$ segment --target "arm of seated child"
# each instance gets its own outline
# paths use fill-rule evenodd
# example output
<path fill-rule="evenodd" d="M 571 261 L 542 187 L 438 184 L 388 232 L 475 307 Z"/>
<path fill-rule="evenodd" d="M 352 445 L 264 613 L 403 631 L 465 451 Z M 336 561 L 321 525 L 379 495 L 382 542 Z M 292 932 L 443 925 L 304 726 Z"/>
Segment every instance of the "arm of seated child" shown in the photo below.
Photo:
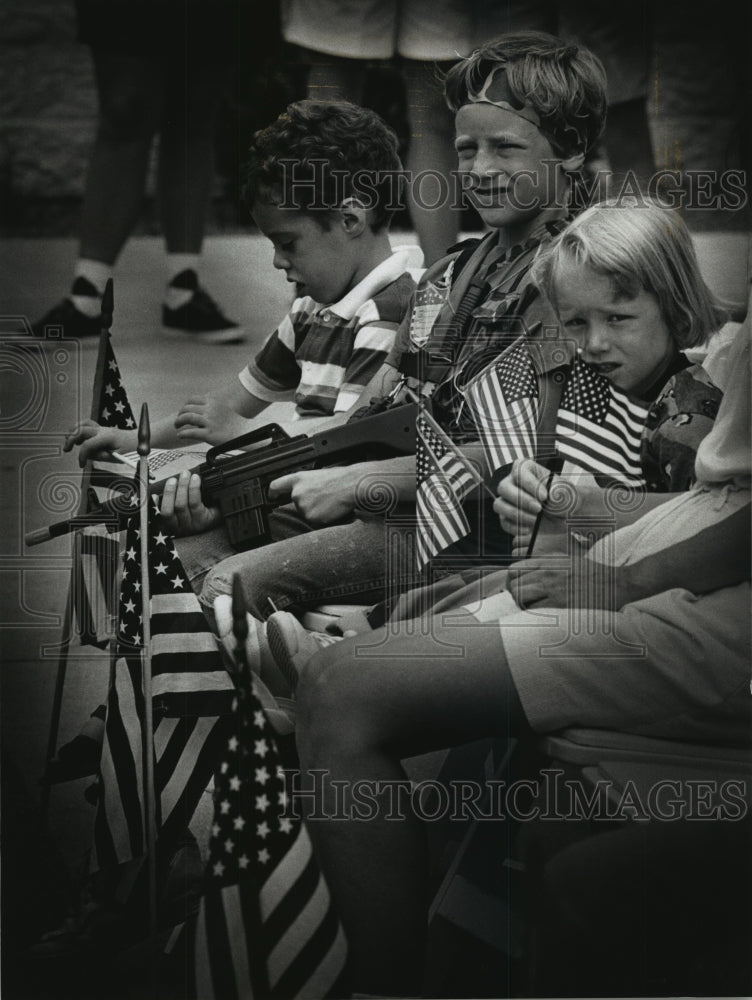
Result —
<path fill-rule="evenodd" d="M 90 460 L 106 460 L 112 457 L 112 452 L 128 452 L 136 450 L 138 442 L 137 430 L 124 430 L 117 428 L 103 426 L 88 418 L 80 422 L 67 432 L 63 446 L 63 451 L 72 451 L 74 447 L 78 447 L 78 461 L 81 468 Z M 168 417 L 151 423 L 150 443 L 152 447 L 163 448 L 179 447 L 181 443 L 175 434 L 173 417 Z"/>
<path fill-rule="evenodd" d="M 303 517 L 316 527 L 341 522 L 357 509 L 385 515 L 387 508 L 396 503 L 415 499 L 415 455 L 406 455 L 380 461 L 359 463 L 348 466 L 296 472 L 279 478 L 270 484 L 268 496 L 279 499 L 289 497 Z"/>
<path fill-rule="evenodd" d="M 220 523 L 222 519 L 219 509 L 206 507 L 201 499 L 201 481 L 198 475 L 185 470 L 177 478 L 169 478 L 165 484 L 160 504 L 160 513 L 167 528 L 174 537 L 181 537 L 207 531 Z"/>
<path fill-rule="evenodd" d="M 175 445 L 180 446 L 197 441 L 218 445 L 248 432 L 265 421 L 253 421 L 271 404 L 250 393 L 239 380 L 225 390 L 208 394 L 191 396 L 183 405 L 174 418 Z"/>

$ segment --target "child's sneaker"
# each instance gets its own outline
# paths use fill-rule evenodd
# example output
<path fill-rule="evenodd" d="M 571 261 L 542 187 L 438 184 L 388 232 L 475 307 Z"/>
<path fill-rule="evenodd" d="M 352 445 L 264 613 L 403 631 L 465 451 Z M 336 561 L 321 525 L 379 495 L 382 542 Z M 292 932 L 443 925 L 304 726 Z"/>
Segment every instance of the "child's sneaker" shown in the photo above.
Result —
<path fill-rule="evenodd" d="M 285 677 L 292 690 L 296 688 L 300 673 L 309 659 L 321 649 L 342 640 L 343 636 L 335 636 L 320 632 L 307 631 L 293 614 L 282 611 L 273 613 L 266 622 L 266 634 L 272 654 L 280 671 Z"/>
<path fill-rule="evenodd" d="M 62 328 L 63 336 L 68 339 L 99 337 L 101 329 L 101 320 L 98 306 L 101 302 L 101 297 L 95 287 L 84 276 L 78 276 L 71 289 L 71 296 L 90 298 L 97 303 L 96 314 L 88 315 L 78 309 L 69 295 L 45 314 L 42 318 L 31 326 L 34 337 L 45 338 L 47 328 Z"/>
<path fill-rule="evenodd" d="M 163 327 L 168 332 L 185 334 L 200 342 L 226 344 L 243 342 L 245 338 L 244 332 L 236 323 L 225 316 L 208 293 L 200 287 L 196 271 L 189 269 L 177 275 L 170 283 L 167 290 L 167 301 L 162 308 Z M 186 299 L 180 305 L 172 305 L 171 299 Z"/>

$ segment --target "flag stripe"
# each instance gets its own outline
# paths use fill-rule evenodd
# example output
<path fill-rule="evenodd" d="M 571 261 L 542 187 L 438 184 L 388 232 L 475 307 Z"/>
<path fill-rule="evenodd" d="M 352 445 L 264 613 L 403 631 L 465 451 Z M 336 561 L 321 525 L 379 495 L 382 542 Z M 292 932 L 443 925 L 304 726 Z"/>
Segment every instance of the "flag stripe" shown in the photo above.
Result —
<path fill-rule="evenodd" d="M 161 655 L 153 660 L 154 695 L 169 691 L 191 690 L 196 688 L 195 675 L 213 675 L 215 681 L 222 679 L 223 686 L 227 688 L 227 673 L 222 667 L 217 648 L 212 652 L 193 652 L 189 646 L 182 654 L 178 652 Z M 201 686 L 203 690 L 203 676 Z"/>
<path fill-rule="evenodd" d="M 179 757 L 167 771 L 167 775 L 161 775 L 158 785 L 161 789 L 162 817 L 165 823 L 178 802 L 190 778 L 191 771 L 201 752 L 202 748 L 216 723 L 216 719 L 205 718 L 190 720 L 180 720 L 180 726 L 190 727 L 191 731 L 187 737 L 179 731 L 170 742 L 166 759 L 171 762 L 175 755 L 175 750 L 179 750 Z M 163 770 L 163 761 L 159 760 L 158 767 Z"/>
<path fill-rule="evenodd" d="M 286 894 L 274 911 L 264 918 L 264 926 L 267 933 L 267 942 L 270 949 L 276 947 L 288 928 L 294 921 L 295 915 L 305 901 L 310 899 L 317 887 L 320 874 L 309 843 L 309 852 L 305 866 L 296 879 L 286 886 Z M 260 898 L 263 899 L 264 891 L 262 886 Z"/>
<path fill-rule="evenodd" d="M 163 814 L 164 835 L 168 838 L 181 832 L 181 827 L 190 823 L 203 793 L 206 789 L 216 767 L 222 744 L 226 741 L 228 729 L 228 718 L 213 719 L 201 719 L 199 723 L 210 722 L 211 726 L 209 733 L 191 765 L 190 759 L 186 757 L 182 765 L 182 771 L 185 776 L 181 793 L 175 800 L 169 814 Z"/>
<path fill-rule="evenodd" d="M 329 893 L 322 876 L 319 875 L 315 889 L 306 902 L 299 910 L 294 923 L 280 939 L 276 946 L 270 951 L 268 963 L 270 987 L 274 988 L 282 976 L 302 954 L 304 948 L 311 940 L 322 923 L 322 910 L 325 916 L 329 911 Z"/>
<path fill-rule="evenodd" d="M 210 686 L 206 691 L 186 691 L 182 690 L 177 692 L 161 691 L 158 702 L 158 711 L 162 718 L 176 718 L 193 716 L 200 717 L 225 716 L 230 714 L 235 691 L 217 685 L 217 690 Z M 210 685 L 215 683 L 212 675 L 208 675 Z"/>
<path fill-rule="evenodd" d="M 344 965 L 345 955 L 341 948 L 341 927 L 329 899 L 327 890 L 326 897 L 329 907 L 308 940 L 295 957 L 288 968 L 280 978 L 274 991 L 278 997 L 305 997 L 314 1000 L 328 995 Z M 330 956 L 337 961 L 332 963 L 341 967 L 324 992 L 316 992 L 315 980 L 322 978 L 321 967 Z"/>
<path fill-rule="evenodd" d="M 235 982 L 239 984 L 244 983 L 252 984 L 249 958 L 247 949 L 246 924 L 244 908 L 241 902 L 241 893 L 238 885 L 234 884 L 225 887 L 222 891 L 224 909 L 228 925 L 234 932 L 229 935 L 229 945 Z"/>
<path fill-rule="evenodd" d="M 202 909 L 205 909 L 205 921 L 208 955 L 208 965 L 211 971 L 212 989 L 212 996 L 219 1000 L 245 1000 L 253 996 L 251 981 L 239 982 L 235 979 L 233 962 L 229 942 L 231 937 L 240 937 L 245 940 L 242 926 L 238 927 L 231 925 L 227 919 L 224 907 L 224 898 L 222 894 L 207 894 L 202 902 Z M 197 1000 L 206 1000 L 200 993 Z"/>
<path fill-rule="evenodd" d="M 337 920 L 333 910 L 331 910 L 326 923 L 334 922 L 335 936 L 323 959 L 308 979 L 304 986 L 295 996 L 312 1000 L 331 995 L 338 996 L 343 994 L 342 990 L 334 989 L 345 970 L 346 962 L 346 940 L 341 926 Z M 279 986 L 284 989 L 284 981 Z"/>
<path fill-rule="evenodd" d="M 601 446 L 618 454 L 624 461 L 633 462 L 637 460 L 638 451 L 641 438 L 641 430 L 635 433 L 628 432 L 626 428 L 611 417 L 607 417 L 603 424 L 596 424 L 586 418 L 577 416 L 566 411 L 562 411 L 557 422 L 557 433 L 564 437 L 569 431 L 572 435 L 579 434 L 586 434 L 586 440 L 581 443 L 585 446 L 592 439 L 596 440 Z"/>
<path fill-rule="evenodd" d="M 154 739 L 154 746 L 157 774 L 159 773 L 160 762 L 164 759 L 165 751 L 174 732 L 178 724 L 176 720 L 172 718 L 168 719 L 161 718 L 155 726 Z"/>
<path fill-rule="evenodd" d="M 305 828 L 301 827 L 295 842 L 287 851 L 275 869 L 266 880 L 260 892 L 260 904 L 262 920 L 266 921 L 285 897 L 290 886 L 294 884 L 302 875 L 311 856 L 312 850 L 309 837 Z"/>
<path fill-rule="evenodd" d="M 152 641 L 152 657 L 155 659 L 161 656 L 169 656 L 189 652 L 198 654 L 205 653 L 213 655 L 216 663 L 217 644 L 214 636 L 206 630 L 207 626 L 204 620 L 199 627 L 204 629 L 203 633 L 190 632 L 191 622 L 180 622 L 180 631 L 169 633 L 160 630 L 161 623 L 155 620 L 153 615 L 152 622 L 154 633 Z"/>

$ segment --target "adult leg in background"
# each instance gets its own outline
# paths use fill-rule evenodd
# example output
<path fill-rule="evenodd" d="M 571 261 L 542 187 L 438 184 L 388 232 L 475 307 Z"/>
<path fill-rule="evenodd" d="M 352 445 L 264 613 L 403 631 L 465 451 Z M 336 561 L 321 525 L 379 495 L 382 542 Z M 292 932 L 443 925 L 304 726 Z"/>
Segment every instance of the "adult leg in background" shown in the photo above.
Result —
<path fill-rule="evenodd" d="M 180 54 L 174 54 L 166 87 L 166 97 L 160 132 L 160 148 L 158 185 L 161 219 L 168 253 L 200 254 L 214 178 L 214 129 L 216 117 L 228 78 L 227 64 L 196 61 L 186 67 Z"/>
<path fill-rule="evenodd" d="M 113 265 L 135 225 L 141 210 L 150 149 L 161 115 L 164 98 L 164 72 L 155 59 L 109 51 L 94 46 L 92 50 L 99 101 L 99 120 L 95 144 L 90 161 L 82 212 L 80 257 Z"/>
<path fill-rule="evenodd" d="M 455 207 L 453 172 L 457 166 L 454 148 L 454 129 L 453 116 L 445 105 L 439 73 L 435 63 L 405 60 L 403 66 L 410 130 L 410 140 L 407 156 L 409 205 L 411 218 L 417 232 L 427 266 L 440 258 L 457 241 L 460 224 L 460 209 Z"/>

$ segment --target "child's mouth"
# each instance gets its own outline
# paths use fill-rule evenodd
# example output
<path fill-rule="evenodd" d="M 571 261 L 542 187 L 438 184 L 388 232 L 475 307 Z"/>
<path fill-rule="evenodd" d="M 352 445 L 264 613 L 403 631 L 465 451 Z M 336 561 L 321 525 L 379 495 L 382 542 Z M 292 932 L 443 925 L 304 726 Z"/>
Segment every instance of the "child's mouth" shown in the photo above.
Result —
<path fill-rule="evenodd" d="M 505 201 L 507 192 L 505 188 L 480 188 L 473 191 L 473 196 L 481 203 L 483 207 L 492 207 L 500 205 Z"/>
<path fill-rule="evenodd" d="M 618 370 L 620 366 L 615 363 L 594 363 L 590 362 L 589 364 L 591 368 L 603 376 L 607 376 Z"/>

